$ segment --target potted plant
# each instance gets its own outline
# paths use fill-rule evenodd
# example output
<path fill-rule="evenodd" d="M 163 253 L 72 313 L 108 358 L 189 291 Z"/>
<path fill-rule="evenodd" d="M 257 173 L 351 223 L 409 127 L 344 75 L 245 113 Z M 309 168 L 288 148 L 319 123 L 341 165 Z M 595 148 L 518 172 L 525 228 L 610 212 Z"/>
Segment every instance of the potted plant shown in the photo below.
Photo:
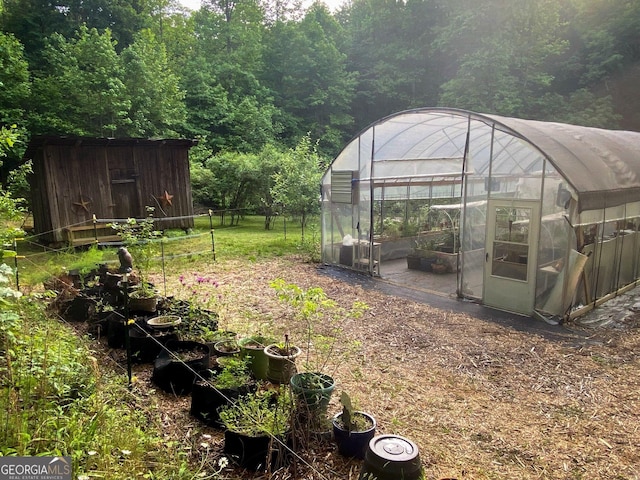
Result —
<path fill-rule="evenodd" d="M 424 271 L 431 271 L 431 267 L 437 258 L 435 251 L 436 248 L 434 239 L 430 237 L 419 237 L 415 242 L 414 246 L 411 251 L 407 256 L 407 268 Z"/>
<path fill-rule="evenodd" d="M 285 335 L 285 340 L 283 343 L 267 345 L 264 349 L 265 356 L 268 358 L 268 362 L 266 376 L 269 381 L 280 384 L 287 384 L 297 370 L 295 362 L 302 352 L 299 347 L 290 344 L 288 335 Z"/>
<path fill-rule="evenodd" d="M 297 400 L 306 410 L 321 414 L 326 413 L 326 408 L 335 385 L 334 379 L 324 371 L 329 360 L 334 353 L 334 348 L 338 339 L 342 334 L 342 326 L 346 318 L 359 318 L 367 308 L 366 304 L 356 301 L 350 309 L 344 308 L 328 297 L 324 291 L 318 287 L 303 289 L 294 284 L 288 284 L 281 279 L 276 279 L 271 285 L 278 293 L 279 298 L 295 308 L 295 313 L 301 323 L 307 326 L 307 343 L 305 367 L 305 372 L 294 374 L 289 381 Z"/>
<path fill-rule="evenodd" d="M 246 360 L 253 375 L 256 380 L 267 380 L 268 358 L 264 351 L 264 347 L 273 343 L 273 339 L 268 338 L 260 335 L 254 335 L 241 338 L 238 342 L 238 346 L 240 350 L 240 357 Z"/>
<path fill-rule="evenodd" d="M 134 362 L 141 363 L 150 363 L 154 361 L 167 343 L 178 341 L 178 335 L 170 329 L 150 330 L 145 329 L 141 324 L 137 323 L 124 328 L 129 328 L 129 336 L 131 357 Z"/>
<path fill-rule="evenodd" d="M 190 393 L 197 374 L 209 369 L 210 355 L 209 349 L 205 344 L 191 341 L 176 341 L 167 343 L 166 347 L 161 351 L 155 360 L 152 377 L 152 381 L 162 389 L 167 392 L 178 395 Z"/>
<path fill-rule="evenodd" d="M 221 408 L 219 412 L 220 420 L 225 428 L 224 441 L 224 452 L 236 461 L 240 466 L 253 470 L 263 469 L 285 459 L 284 450 L 273 448 L 286 443 L 286 435 L 289 430 L 292 403 L 286 387 L 278 390 L 261 391 L 239 397 L 235 402 Z"/>
<path fill-rule="evenodd" d="M 298 403 L 302 405 L 304 409 L 321 413 L 326 412 L 330 399 L 332 393 L 335 387 L 335 380 L 330 375 L 318 372 L 301 372 L 292 376 L 290 383 L 293 392 Z"/>
<path fill-rule="evenodd" d="M 151 261 L 158 251 L 156 240 L 161 237 L 161 232 L 154 229 L 153 207 L 146 206 L 147 217 L 141 220 L 130 218 L 124 223 L 114 223 L 110 225 L 122 238 L 132 257 L 137 276 L 137 282 L 128 293 L 129 309 L 133 311 L 156 312 L 158 296 L 153 285 L 148 278 Z"/>
<path fill-rule="evenodd" d="M 342 411 L 335 415 L 332 420 L 334 436 L 339 451 L 343 456 L 360 458 L 364 458 L 369 441 L 375 436 L 376 422 L 374 417 L 366 412 L 360 411 L 355 409 L 347 392 L 342 392 L 340 399 L 343 406 Z"/>
<path fill-rule="evenodd" d="M 228 357 L 220 371 L 216 373 L 209 369 L 195 378 L 191 396 L 190 414 L 212 427 L 221 427 L 218 412 L 219 408 L 232 402 L 240 396 L 249 393 L 253 386 L 253 381 L 249 372 L 247 362 L 239 358 Z"/>
<path fill-rule="evenodd" d="M 235 339 L 226 339 L 214 343 L 213 348 L 215 355 L 220 356 L 235 356 L 239 355 L 240 351 L 238 344 Z"/>

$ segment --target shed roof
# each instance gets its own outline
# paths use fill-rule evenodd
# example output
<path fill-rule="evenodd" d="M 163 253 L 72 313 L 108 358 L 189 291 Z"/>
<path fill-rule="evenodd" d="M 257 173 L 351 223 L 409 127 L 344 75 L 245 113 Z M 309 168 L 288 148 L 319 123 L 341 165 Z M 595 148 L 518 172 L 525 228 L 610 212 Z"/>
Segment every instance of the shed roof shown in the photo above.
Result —
<path fill-rule="evenodd" d="M 353 142 L 359 142 L 358 155 L 370 151 L 373 161 L 395 165 L 386 169 L 382 166 L 376 169 L 376 178 L 392 171 L 395 178 L 410 178 L 415 167 L 410 161 L 429 161 L 432 173 L 451 174 L 462 162 L 467 136 L 477 145 L 483 146 L 473 161 L 473 167 L 477 172 L 488 171 L 489 161 L 493 162 L 492 171 L 504 173 L 526 171 L 532 172 L 543 167 L 541 159 L 546 157 L 578 194 L 578 210 L 582 211 L 610 207 L 640 200 L 640 132 L 616 131 L 558 123 L 519 119 L 446 108 L 422 108 L 397 113 L 379 120 L 362 131 L 333 161 L 339 165 L 347 159 L 341 158 L 354 154 Z"/>
<path fill-rule="evenodd" d="M 197 145 L 198 141 L 191 139 L 156 139 L 134 138 L 112 138 L 69 136 L 61 136 L 39 135 L 31 138 L 23 158 L 28 159 L 32 158 L 33 153 L 36 149 L 47 145 L 62 146 L 93 146 L 143 146 L 141 147 L 158 146 L 182 147 L 189 148 Z"/>

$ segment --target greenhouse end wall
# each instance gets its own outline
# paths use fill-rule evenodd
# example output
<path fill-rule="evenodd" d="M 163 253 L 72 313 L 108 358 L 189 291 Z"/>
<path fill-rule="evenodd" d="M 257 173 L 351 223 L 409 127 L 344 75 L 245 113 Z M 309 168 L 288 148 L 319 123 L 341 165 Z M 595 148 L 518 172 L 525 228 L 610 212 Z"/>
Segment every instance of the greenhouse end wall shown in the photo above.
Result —
<path fill-rule="evenodd" d="M 322 253 L 324 262 L 378 275 L 386 261 L 410 256 L 420 245 L 447 237 L 452 239 L 457 260 L 449 261 L 449 268 L 456 272 L 452 293 L 498 308 L 521 314 L 564 319 L 579 315 L 610 297 L 622 288 L 633 286 L 640 276 L 640 201 L 599 209 L 581 210 L 582 193 L 575 188 L 565 169 L 561 172 L 540 145 L 559 141 L 552 135 L 538 135 L 546 124 L 483 115 L 447 109 L 419 109 L 387 117 L 367 128 L 346 146 L 327 171 L 322 181 L 322 204 L 323 210 Z M 535 135 L 536 144 L 506 124 L 529 127 Z M 572 132 L 580 127 L 553 124 L 550 131 Z M 528 297 L 528 301 L 510 303 L 512 297 Z M 598 204 L 591 194 L 589 204 Z"/>

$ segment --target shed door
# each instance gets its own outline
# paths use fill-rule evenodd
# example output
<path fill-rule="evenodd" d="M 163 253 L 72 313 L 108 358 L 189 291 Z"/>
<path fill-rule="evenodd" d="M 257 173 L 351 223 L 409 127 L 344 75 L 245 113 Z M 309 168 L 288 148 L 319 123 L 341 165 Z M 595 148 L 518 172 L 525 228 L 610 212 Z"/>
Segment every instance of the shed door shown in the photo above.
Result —
<path fill-rule="evenodd" d="M 488 203 L 487 218 L 487 231 L 485 273 L 483 303 L 496 308 L 522 314 L 529 315 L 533 312 L 535 293 L 538 231 L 539 227 L 539 205 L 538 201 L 512 200 L 493 200 Z"/>
<path fill-rule="evenodd" d="M 111 187 L 112 213 L 114 218 L 121 219 L 132 217 L 136 218 L 140 216 L 140 208 L 138 198 L 138 192 L 137 175 L 134 167 L 125 165 L 124 162 L 120 162 L 116 159 L 111 161 L 109 171 Z"/>

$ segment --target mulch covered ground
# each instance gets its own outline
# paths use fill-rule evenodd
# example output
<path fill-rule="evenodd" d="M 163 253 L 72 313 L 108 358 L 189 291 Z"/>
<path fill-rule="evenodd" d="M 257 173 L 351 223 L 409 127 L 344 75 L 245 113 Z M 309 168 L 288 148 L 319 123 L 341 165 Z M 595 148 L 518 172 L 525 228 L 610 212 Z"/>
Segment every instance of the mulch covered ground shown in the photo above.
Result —
<path fill-rule="evenodd" d="M 411 439 L 418 445 L 426 479 L 572 479 L 640 479 L 640 317 L 632 314 L 624 323 L 589 329 L 569 324 L 549 335 L 544 328 L 525 328 L 536 320 L 521 318 L 519 327 L 458 312 L 453 308 L 442 309 L 365 287 L 329 274 L 315 265 L 289 258 L 263 262 L 222 261 L 179 273 L 186 275 L 198 274 L 215 280 L 219 285 L 208 283 L 221 311 L 221 326 L 245 334 L 267 332 L 281 339 L 284 333 L 305 350 L 307 330 L 292 308 L 280 301 L 270 283 L 278 277 L 304 288 L 320 286 L 329 297 L 347 308 L 355 301 L 365 302 L 369 308 L 361 318 L 344 320 L 338 341 L 324 370 L 338 382 L 328 412 L 339 412 L 339 394 L 344 390 L 357 400 L 359 408 L 373 414 L 378 422 L 377 434 L 392 433 Z M 201 425 L 189 415 L 190 397 L 175 397 L 153 388 L 150 365 L 136 366 L 136 393 L 152 399 L 162 411 L 167 441 L 178 441 L 190 446 L 194 463 L 204 462 L 204 469 L 210 472 L 222 453 L 222 432 Z M 228 466 L 222 473 L 223 478 L 322 479 L 357 479 L 362 461 L 342 459 L 331 442 L 309 444 L 293 464 L 271 472 L 250 472 Z M 184 295 L 177 278 L 168 278 L 168 294 Z M 313 330 L 321 334 L 327 324 L 319 323 Z"/>

